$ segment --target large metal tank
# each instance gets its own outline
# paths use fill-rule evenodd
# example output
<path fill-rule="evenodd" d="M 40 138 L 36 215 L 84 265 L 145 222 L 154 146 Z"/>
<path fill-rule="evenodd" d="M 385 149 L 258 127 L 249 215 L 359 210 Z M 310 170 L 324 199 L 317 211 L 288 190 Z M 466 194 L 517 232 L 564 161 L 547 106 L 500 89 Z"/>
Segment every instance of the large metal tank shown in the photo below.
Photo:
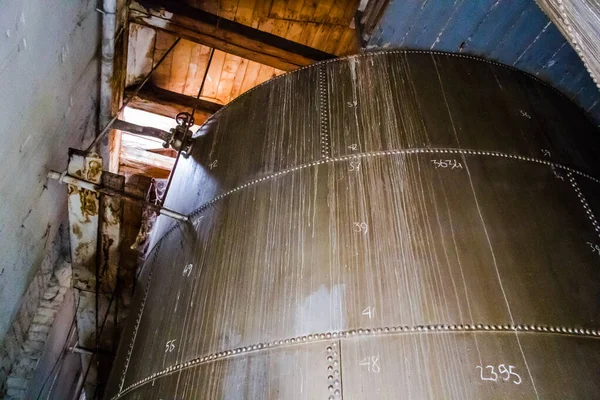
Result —
<path fill-rule="evenodd" d="M 213 116 L 199 132 L 190 159 L 180 161 L 166 205 L 192 215 L 189 223 L 160 222 L 156 244 L 145 264 L 134 313 L 123 336 L 106 399 L 498 399 L 579 399 L 600 397 L 600 230 L 595 213 L 600 207 L 598 172 L 598 132 L 570 100 L 536 78 L 505 66 L 463 55 L 416 51 L 391 51 L 324 62 L 278 77 L 245 93 Z"/>

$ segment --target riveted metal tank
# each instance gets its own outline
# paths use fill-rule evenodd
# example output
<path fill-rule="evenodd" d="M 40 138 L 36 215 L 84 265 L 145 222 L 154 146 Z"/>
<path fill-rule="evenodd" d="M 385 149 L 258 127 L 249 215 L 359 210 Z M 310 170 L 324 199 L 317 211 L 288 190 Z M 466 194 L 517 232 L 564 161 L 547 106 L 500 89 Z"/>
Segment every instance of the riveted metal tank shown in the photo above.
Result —
<path fill-rule="evenodd" d="M 106 399 L 487 399 L 579 399 L 600 397 L 600 228 L 595 216 L 600 204 L 598 132 L 570 100 L 536 78 L 508 67 L 468 56 L 418 51 L 390 51 L 345 58 L 315 65 L 278 77 L 247 92 L 216 113 L 199 132 L 190 158 L 180 160 L 167 204 L 170 208 L 190 214 L 190 222 L 177 224 L 160 220 L 154 245 L 145 265 L 132 316 L 123 337 L 107 391 Z"/>

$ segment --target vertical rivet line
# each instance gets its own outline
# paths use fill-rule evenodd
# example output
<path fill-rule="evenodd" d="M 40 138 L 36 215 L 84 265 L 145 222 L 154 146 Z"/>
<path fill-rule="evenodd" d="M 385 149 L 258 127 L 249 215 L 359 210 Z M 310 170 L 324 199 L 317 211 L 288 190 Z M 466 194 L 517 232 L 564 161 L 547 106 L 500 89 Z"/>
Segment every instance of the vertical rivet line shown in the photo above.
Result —
<path fill-rule="evenodd" d="M 321 65 L 318 69 L 318 83 L 320 119 L 320 135 L 321 157 L 327 160 L 331 155 L 331 151 L 329 129 L 329 110 L 328 87 L 327 80 L 326 65 Z"/>
<path fill-rule="evenodd" d="M 328 400 L 336 400 L 341 399 L 341 377 L 340 348 L 340 342 L 338 340 L 328 344 L 327 349 L 327 374 Z"/>
<path fill-rule="evenodd" d="M 570 172 L 567 172 L 567 176 L 573 188 L 579 199 L 580 203 L 581 203 L 588 218 L 590 220 L 595 231 L 600 237 L 600 227 L 597 221 L 596 217 L 588 203 L 579 186 L 575 179 L 574 175 Z"/>

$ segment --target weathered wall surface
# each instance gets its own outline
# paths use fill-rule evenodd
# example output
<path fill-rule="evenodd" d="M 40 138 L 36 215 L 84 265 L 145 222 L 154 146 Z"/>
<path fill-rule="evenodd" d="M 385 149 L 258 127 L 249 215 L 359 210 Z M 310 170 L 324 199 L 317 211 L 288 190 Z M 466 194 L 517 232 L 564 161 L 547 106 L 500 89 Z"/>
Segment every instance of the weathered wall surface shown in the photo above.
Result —
<path fill-rule="evenodd" d="M 75 346 L 78 338 L 76 332 L 72 332 L 74 325 L 74 315 L 77 302 L 74 291 L 63 286 L 50 286 L 59 289 L 58 293 L 64 293 L 58 295 L 50 303 L 55 304 L 60 301 L 60 307 L 57 311 L 52 325 L 44 338 L 50 344 L 43 351 L 38 353 L 39 357 L 35 372 L 21 361 L 22 369 L 12 373 L 21 379 L 28 384 L 27 392 L 23 397 L 27 399 L 73 399 L 80 379 L 75 379 L 81 371 L 81 358 L 79 354 L 74 352 L 64 352 L 65 347 Z M 54 367 L 60 361 L 59 368 Z M 64 299 L 56 299 L 60 296 Z M 15 390 L 9 386 L 9 390 Z M 39 330 L 44 333 L 43 328 Z"/>
<path fill-rule="evenodd" d="M 32 282 L 51 244 L 66 210 L 66 188 L 53 182 L 47 183 L 45 176 L 49 168 L 62 170 L 66 167 L 67 147 L 81 147 L 83 142 L 88 143 L 96 127 L 99 70 L 100 14 L 95 11 L 96 2 L 89 0 L 69 1 L 3 0 L 0 5 L 0 157 L 2 164 L 0 175 L 0 341 L 4 338 L 22 304 L 29 300 L 24 295 Z"/>
<path fill-rule="evenodd" d="M 0 346 L 0 399 L 4 396 L 21 396 L 26 392 L 21 378 L 13 379 L 18 375 L 29 377 L 36 367 L 45 342 L 45 338 L 50 331 L 57 309 L 61 305 L 64 292 L 58 283 L 63 282 L 61 286 L 71 286 L 64 283 L 65 279 L 53 279 L 53 277 L 64 275 L 60 271 L 64 271 L 65 261 L 64 256 L 67 245 L 68 228 L 63 223 L 51 245 L 26 292 L 22 297 L 19 309 L 10 326 Z M 48 300 L 53 304 L 49 307 Z"/>
<path fill-rule="evenodd" d="M 600 124 L 600 101 L 597 88 L 576 51 L 569 42 L 538 6 L 547 3 L 555 3 L 563 0 L 541 0 L 537 2 L 528 0 L 435 1 L 419 0 L 410 1 L 392 0 L 368 44 L 370 49 L 397 48 L 446 51 L 480 56 L 512 66 L 535 75 L 556 87 L 579 105 L 596 124 Z"/>
<path fill-rule="evenodd" d="M 79 364 L 75 363 L 80 356 L 68 352 L 58 365 L 56 363 L 58 358 L 63 356 L 61 352 L 73 327 L 71 323 L 74 310 L 74 294 L 71 288 L 71 264 L 61 259 L 49 279 L 41 279 L 45 286 L 36 293 L 41 299 L 34 305 L 35 311 L 28 315 L 22 310 L 30 307 L 31 299 L 36 297 L 32 293 L 32 287 L 39 287 L 37 278 L 23 298 L 28 300 L 27 307 L 22 307 L 5 338 L 4 349 L 0 348 L 0 356 L 3 365 L 0 371 L 0 397 L 6 400 L 15 400 L 41 398 L 38 394 L 46 393 L 55 387 L 54 365 L 60 366 L 60 375 L 68 377 L 58 381 L 62 390 L 70 391 L 76 384 L 75 380 L 76 372 L 71 369 Z M 71 335 L 69 345 L 73 345 L 77 338 L 76 335 Z M 56 397 L 56 393 L 53 398 L 67 398 L 67 396 Z"/>

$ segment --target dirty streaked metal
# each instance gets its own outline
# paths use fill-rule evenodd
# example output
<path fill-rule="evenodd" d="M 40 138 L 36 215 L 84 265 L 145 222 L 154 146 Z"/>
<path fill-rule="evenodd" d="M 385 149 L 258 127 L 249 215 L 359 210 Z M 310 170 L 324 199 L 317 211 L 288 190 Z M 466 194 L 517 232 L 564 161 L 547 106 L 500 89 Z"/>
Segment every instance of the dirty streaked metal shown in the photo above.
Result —
<path fill-rule="evenodd" d="M 74 287 L 83 290 L 95 290 L 96 258 L 96 251 L 98 240 L 99 212 L 100 208 L 100 197 L 98 193 L 68 183 L 68 200 L 71 256 L 74 280 Z M 102 158 L 93 153 L 89 153 L 69 148 L 69 158 L 67 170 L 67 174 L 92 184 L 100 184 L 102 179 Z"/>
<path fill-rule="evenodd" d="M 70 183 L 67 183 L 71 256 L 73 272 L 73 286 L 78 289 L 76 317 L 79 344 L 88 348 L 95 348 L 98 343 L 97 330 L 99 312 L 109 309 L 109 294 L 98 292 L 98 244 L 107 242 L 99 235 L 106 235 L 108 239 L 114 233 L 101 222 L 107 212 L 104 208 L 110 205 L 96 191 Z M 103 180 L 102 159 L 96 154 L 69 148 L 69 160 L 66 174 L 92 185 L 99 185 Z M 96 378 L 96 369 L 91 356 L 86 354 L 81 354 L 81 359 L 84 370 L 91 366 L 88 382 Z M 105 260 L 108 267 L 109 256 L 107 252 Z"/>
<path fill-rule="evenodd" d="M 106 393 L 106 399 L 196 399 L 246 398 L 250 399 L 475 398 L 592 398 L 600 392 L 600 236 L 596 216 L 598 201 L 598 132 L 571 101 L 544 83 L 517 70 L 482 60 L 440 53 L 389 51 L 326 62 L 279 77 L 244 94 L 216 113 L 198 133 L 189 158 L 180 160 L 165 206 L 189 214 L 187 223 L 160 217 L 154 231 L 154 246 L 145 263 Z"/>
<path fill-rule="evenodd" d="M 98 277 L 100 280 L 100 288 L 101 292 L 110 294 L 116 289 L 119 269 L 120 253 L 120 246 L 122 238 L 123 202 L 121 198 L 103 195 L 100 200 L 101 212 L 101 222 L 100 226 L 101 232 L 99 253 L 98 262 L 99 260 Z M 125 188 L 125 177 L 105 171 L 102 176 L 102 186 L 118 192 L 123 192 Z"/>

